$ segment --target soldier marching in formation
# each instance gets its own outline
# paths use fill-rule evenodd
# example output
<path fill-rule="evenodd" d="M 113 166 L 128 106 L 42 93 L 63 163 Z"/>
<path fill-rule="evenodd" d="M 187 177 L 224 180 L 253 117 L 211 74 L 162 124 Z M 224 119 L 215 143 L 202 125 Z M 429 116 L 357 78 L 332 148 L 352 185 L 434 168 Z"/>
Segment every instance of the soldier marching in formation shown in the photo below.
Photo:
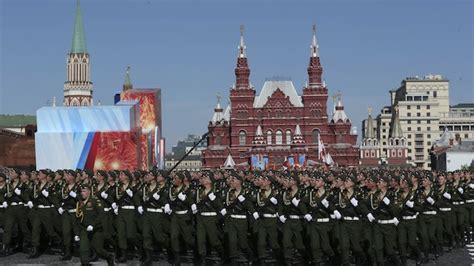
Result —
<path fill-rule="evenodd" d="M 180 171 L 169 173 L 157 170 L 129 172 L 125 170 L 121 171 L 44 170 L 28 172 L 3 167 L 0 171 L 0 226 L 3 230 L 0 254 L 6 257 L 16 252 L 29 252 L 28 258 L 33 259 L 53 250 L 62 250 L 60 260 L 67 261 L 77 255 L 84 266 L 101 258 L 110 265 L 127 262 L 138 256 L 144 265 L 151 265 L 153 261 L 167 260 L 176 265 L 187 262 L 199 265 L 209 264 L 246 265 L 251 264 L 268 265 L 406 265 L 409 257 L 419 265 L 436 259 L 444 254 L 471 241 L 474 222 L 474 187 L 473 174 L 466 171 L 438 172 L 415 169 L 329 169 L 266 171 L 208 170 L 192 172 Z"/>

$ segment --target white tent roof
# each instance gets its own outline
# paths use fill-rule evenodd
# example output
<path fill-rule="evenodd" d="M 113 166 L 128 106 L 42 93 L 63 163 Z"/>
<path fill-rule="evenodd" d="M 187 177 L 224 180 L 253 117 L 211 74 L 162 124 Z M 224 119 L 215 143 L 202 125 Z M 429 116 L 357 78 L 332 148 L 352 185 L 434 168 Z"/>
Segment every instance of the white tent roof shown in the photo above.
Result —
<path fill-rule="evenodd" d="M 232 154 L 229 154 L 224 164 L 224 168 L 234 168 L 235 164 L 235 163 L 231 155 Z"/>
<path fill-rule="evenodd" d="M 273 80 L 269 80 L 264 83 L 263 87 L 259 96 L 255 97 L 254 104 L 254 108 L 262 108 L 267 102 L 269 97 L 279 88 L 285 95 L 289 97 L 290 102 L 296 107 L 303 107 L 303 104 L 301 98 L 298 94 L 291 80 L 287 80 L 277 81 Z"/>

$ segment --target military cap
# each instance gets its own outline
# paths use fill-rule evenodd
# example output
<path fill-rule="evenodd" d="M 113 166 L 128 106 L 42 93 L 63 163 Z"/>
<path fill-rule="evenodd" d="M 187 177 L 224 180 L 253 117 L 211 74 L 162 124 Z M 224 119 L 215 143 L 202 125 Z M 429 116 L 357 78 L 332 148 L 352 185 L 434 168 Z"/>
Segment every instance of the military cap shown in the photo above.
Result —
<path fill-rule="evenodd" d="M 413 184 L 411 178 L 410 178 L 406 176 L 402 175 L 401 177 L 400 175 L 400 181 L 404 181 L 405 182 L 410 186 L 414 185 Z"/>
<path fill-rule="evenodd" d="M 232 171 L 231 174 L 232 177 L 240 181 L 243 181 L 243 177 L 238 173 L 234 171 Z"/>
<path fill-rule="evenodd" d="M 107 177 L 107 172 L 103 170 L 98 170 L 97 173 L 102 176 L 105 177 Z"/>
<path fill-rule="evenodd" d="M 108 173 L 109 177 L 113 177 L 111 178 L 115 179 L 117 178 L 117 175 L 115 171 L 109 171 Z"/>
<path fill-rule="evenodd" d="M 345 181 L 349 180 L 353 182 L 353 183 L 357 183 L 357 179 L 356 175 L 349 173 L 345 175 L 343 179 Z"/>
<path fill-rule="evenodd" d="M 132 179 L 132 175 L 128 170 L 124 170 L 119 172 L 122 173 L 128 177 L 130 179 Z"/>
<path fill-rule="evenodd" d="M 0 173 L 0 177 L 6 179 L 7 179 L 7 177 L 5 173 L 1 172 Z"/>

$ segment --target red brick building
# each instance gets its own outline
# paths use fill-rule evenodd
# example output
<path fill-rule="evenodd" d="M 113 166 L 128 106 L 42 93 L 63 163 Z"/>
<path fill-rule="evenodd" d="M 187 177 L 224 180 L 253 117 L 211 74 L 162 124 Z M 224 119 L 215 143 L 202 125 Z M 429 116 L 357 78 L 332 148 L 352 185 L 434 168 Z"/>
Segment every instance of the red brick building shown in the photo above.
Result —
<path fill-rule="evenodd" d="M 235 85 L 230 90 L 230 103 L 225 112 L 219 102 L 214 110 L 214 114 L 208 125 L 208 147 L 203 153 L 203 166 L 210 168 L 222 167 L 230 153 L 236 165 L 253 165 L 255 158 L 264 158 L 266 167 L 280 167 L 289 157 L 293 157 L 297 163 L 302 155 L 306 163 L 319 162 L 318 155 L 318 140 L 322 141 L 337 165 L 358 165 L 359 150 L 356 145 L 357 133 L 352 129 L 350 120 L 345 113 L 340 96 L 329 117 L 327 110 L 328 88 L 322 80 L 323 67 L 320 62 L 319 50 L 314 26 L 313 31 L 310 59 L 307 69 L 308 81 L 301 94 L 297 92 L 291 80 L 267 80 L 264 84 L 259 96 L 250 82 L 250 71 L 242 29 L 235 73 L 236 79 Z"/>

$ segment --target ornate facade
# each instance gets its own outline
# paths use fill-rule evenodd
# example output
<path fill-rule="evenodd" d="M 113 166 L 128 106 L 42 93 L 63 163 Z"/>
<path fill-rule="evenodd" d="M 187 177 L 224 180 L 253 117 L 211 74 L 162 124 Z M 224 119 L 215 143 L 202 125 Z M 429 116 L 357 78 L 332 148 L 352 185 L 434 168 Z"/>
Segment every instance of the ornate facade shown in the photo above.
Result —
<path fill-rule="evenodd" d="M 318 162 L 318 144 L 320 139 L 325 145 L 326 151 L 330 153 L 336 164 L 343 165 L 357 165 L 359 153 L 356 143 L 357 133 L 351 128 L 351 121 L 346 115 L 340 96 L 335 102 L 332 114 L 328 116 L 327 110 L 328 88 L 322 78 L 323 69 L 321 64 L 314 25 L 309 63 L 307 68 L 308 78 L 307 84 L 302 90 L 302 95 L 298 94 L 291 80 L 275 79 L 266 81 L 259 95 L 250 82 L 250 72 L 242 28 L 238 50 L 237 65 L 235 69 L 236 83 L 230 89 L 230 103 L 224 111 L 219 102 L 214 110 L 214 114 L 208 125 L 208 147 L 203 153 L 203 166 L 210 168 L 222 167 L 230 153 L 237 166 L 249 164 L 253 157 L 266 158 L 267 166 L 272 167 L 280 167 L 289 156 L 296 158 L 303 154 L 306 162 Z"/>
<path fill-rule="evenodd" d="M 87 51 L 84 32 L 79 0 L 77 0 L 76 14 L 73 37 L 71 50 L 67 57 L 67 80 L 64 84 L 64 100 L 63 104 L 66 106 L 88 106 L 93 105 L 93 91 L 91 79 L 90 62 L 90 57 Z"/>

